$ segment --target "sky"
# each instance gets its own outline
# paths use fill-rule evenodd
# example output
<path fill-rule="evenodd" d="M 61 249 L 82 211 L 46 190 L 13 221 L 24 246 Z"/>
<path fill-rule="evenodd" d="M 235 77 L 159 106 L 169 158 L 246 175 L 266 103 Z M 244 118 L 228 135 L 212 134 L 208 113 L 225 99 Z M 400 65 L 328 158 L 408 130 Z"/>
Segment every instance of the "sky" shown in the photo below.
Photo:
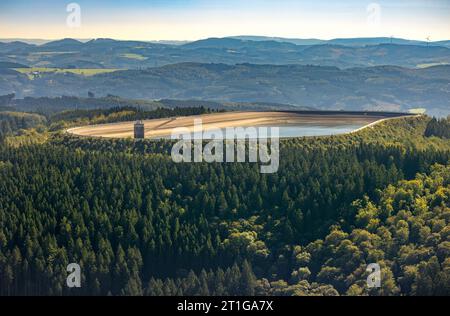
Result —
<path fill-rule="evenodd" d="M 73 1 L 57 0 L 0 0 L 0 38 L 52 39 L 69 38 L 107 38 L 137 40 L 194 40 L 211 37 L 220 37 L 242 35 L 253 35 L 295 38 L 317 38 L 324 39 L 358 37 L 390 36 L 420 40 L 450 40 L 450 0 L 384 0 L 374 1 L 348 0 L 344 1 L 328 0 L 221 0 L 77 0 Z"/>

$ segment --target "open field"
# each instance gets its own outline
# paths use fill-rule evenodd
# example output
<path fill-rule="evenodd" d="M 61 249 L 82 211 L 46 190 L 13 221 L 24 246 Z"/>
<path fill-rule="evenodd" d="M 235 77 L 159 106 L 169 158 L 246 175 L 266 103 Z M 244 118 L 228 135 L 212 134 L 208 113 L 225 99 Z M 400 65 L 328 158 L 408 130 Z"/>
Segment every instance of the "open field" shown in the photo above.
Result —
<path fill-rule="evenodd" d="M 173 129 L 179 127 L 186 128 L 193 133 L 194 127 L 194 119 L 201 118 L 203 131 L 210 130 L 215 128 L 222 129 L 229 127 L 271 126 L 284 127 L 316 127 L 333 129 L 344 126 L 350 127 L 349 131 L 359 129 L 365 126 L 390 117 L 402 116 L 402 114 L 395 115 L 384 113 L 329 112 L 228 112 L 224 113 L 217 113 L 198 116 L 180 117 L 157 119 L 144 121 L 146 138 L 162 138 L 170 136 Z M 129 138 L 133 137 L 133 126 L 134 122 L 121 122 L 116 123 L 86 126 L 71 128 L 67 132 L 77 135 L 83 136 L 117 138 Z"/>
<path fill-rule="evenodd" d="M 412 108 L 414 109 L 409 109 L 408 112 L 414 114 L 425 114 L 426 110 L 425 108 Z"/>
<path fill-rule="evenodd" d="M 449 63 L 443 62 L 438 62 L 434 63 L 427 63 L 419 64 L 415 67 L 420 68 L 427 68 L 436 66 L 449 65 Z"/>
<path fill-rule="evenodd" d="M 34 73 L 70 73 L 87 76 L 90 76 L 103 73 L 107 73 L 117 71 L 121 69 L 108 69 L 86 68 L 79 68 L 75 69 L 69 68 L 56 68 L 36 67 L 32 67 L 30 68 L 15 68 L 13 69 L 21 73 L 26 74 L 31 78 L 34 77 Z"/>
<path fill-rule="evenodd" d="M 134 53 L 126 53 L 119 56 L 121 57 L 131 59 L 139 60 L 142 61 L 147 59 L 149 58 L 142 55 Z"/>

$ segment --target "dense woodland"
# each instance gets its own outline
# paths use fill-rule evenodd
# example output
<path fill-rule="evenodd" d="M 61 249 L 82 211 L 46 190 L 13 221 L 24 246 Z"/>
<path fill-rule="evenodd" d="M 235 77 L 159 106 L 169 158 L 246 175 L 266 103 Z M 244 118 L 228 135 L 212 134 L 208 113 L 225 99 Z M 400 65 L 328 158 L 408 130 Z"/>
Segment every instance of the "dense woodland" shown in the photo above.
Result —
<path fill-rule="evenodd" d="M 15 112 L 3 111 L 5 112 L 0 112 L 0 139 L 6 136 L 15 134 L 21 130 L 36 127 L 40 125 L 44 125 L 47 123 L 47 119 L 41 115 L 29 113 Z"/>
<path fill-rule="evenodd" d="M 258 165 L 249 163 L 230 164 L 214 163 L 175 164 L 168 154 L 172 145 L 169 140 L 105 140 L 73 137 L 54 131 L 43 141 L 12 146 L 17 138 L 10 135 L 0 146 L 0 295 L 25 294 L 92 295 L 450 295 L 450 144 L 447 138 L 424 136 L 431 118 L 412 117 L 382 123 L 370 130 L 342 136 L 291 139 L 280 142 L 280 170 L 273 174 L 260 174 Z M 65 286 L 67 263 L 78 262 L 82 269 L 82 288 L 69 289 Z M 382 267 L 382 288 L 369 290 L 366 286 L 367 264 L 376 262 Z M 175 109 L 167 115 L 179 115 L 181 110 Z"/>
<path fill-rule="evenodd" d="M 450 139 L 450 116 L 446 117 L 448 118 L 444 118 L 438 119 L 434 118 L 430 120 L 425 131 L 425 136 L 429 137 L 434 136 L 435 136 L 443 138 Z"/>
<path fill-rule="evenodd" d="M 87 112 L 92 117 L 99 115 L 103 112 L 109 113 L 115 109 L 142 111 L 151 111 L 163 108 L 167 109 L 184 108 L 196 108 L 201 107 L 216 111 L 221 110 L 314 110 L 314 108 L 303 106 L 296 106 L 278 103 L 262 102 L 228 102 L 210 101 L 194 99 L 181 100 L 177 99 L 146 100 L 128 99 L 109 94 L 96 96 L 93 92 L 87 91 L 86 96 L 82 97 L 70 96 L 40 97 L 31 97 L 17 98 L 14 93 L 4 95 L 0 95 L 0 111 L 10 111 L 31 112 L 43 115 L 49 118 L 56 116 L 61 116 L 61 112 L 75 113 L 79 114 L 78 118 L 84 118 Z M 77 118 L 77 115 L 72 115 L 70 119 Z"/>

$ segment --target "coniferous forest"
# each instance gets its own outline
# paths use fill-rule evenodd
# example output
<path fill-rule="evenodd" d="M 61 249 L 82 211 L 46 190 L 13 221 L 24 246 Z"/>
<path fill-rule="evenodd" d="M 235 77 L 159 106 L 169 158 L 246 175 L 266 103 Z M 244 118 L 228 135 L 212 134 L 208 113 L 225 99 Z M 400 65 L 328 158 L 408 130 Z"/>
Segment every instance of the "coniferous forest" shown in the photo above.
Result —
<path fill-rule="evenodd" d="M 425 132 L 425 136 L 435 136 L 449 139 L 450 137 L 450 116 L 446 118 L 443 118 L 439 119 L 433 118 L 428 124 Z"/>
<path fill-rule="evenodd" d="M 144 113 L 128 109 L 64 112 L 29 125 L 24 121 L 8 118 L 17 128 L 4 129 L 0 146 L 0 295 L 354 295 L 450 295 L 450 143 L 448 137 L 448 125 L 425 116 L 404 118 L 384 122 L 354 134 L 335 136 L 288 139 L 280 142 L 280 167 L 277 173 L 261 175 L 257 164 L 197 163 L 176 164 L 170 158 L 170 140 L 143 140 L 80 138 L 63 133 L 61 127 L 73 126 L 74 122 L 95 123 L 116 120 L 206 113 L 210 110 L 176 109 Z M 81 288 L 66 287 L 67 265 L 74 262 L 81 266 Z M 366 266 L 371 263 L 380 264 L 382 287 L 368 288 Z"/>

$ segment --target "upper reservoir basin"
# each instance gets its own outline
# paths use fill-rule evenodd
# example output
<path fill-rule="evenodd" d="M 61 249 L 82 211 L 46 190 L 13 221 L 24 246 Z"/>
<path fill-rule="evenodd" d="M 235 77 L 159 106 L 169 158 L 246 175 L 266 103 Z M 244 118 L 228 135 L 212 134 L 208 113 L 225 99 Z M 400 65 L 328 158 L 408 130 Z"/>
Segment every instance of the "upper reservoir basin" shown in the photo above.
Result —
<path fill-rule="evenodd" d="M 313 111 L 296 112 L 280 111 L 273 111 L 269 112 L 228 112 L 214 113 L 196 116 L 190 116 L 143 120 L 145 138 L 152 139 L 170 138 L 175 134 L 189 134 L 191 139 L 208 138 L 224 139 L 227 130 L 234 129 L 234 138 L 252 138 L 254 134 L 248 135 L 248 132 L 257 131 L 256 137 L 264 137 L 265 133 L 270 137 L 290 138 L 294 137 L 315 136 L 335 135 L 348 133 L 383 119 L 402 116 L 402 113 L 355 112 L 343 112 L 337 111 L 331 112 Z M 116 138 L 134 138 L 134 122 L 120 122 L 116 123 L 83 126 L 70 129 L 66 132 L 81 136 Z M 278 137 L 272 133 L 274 126 L 278 128 Z"/>

